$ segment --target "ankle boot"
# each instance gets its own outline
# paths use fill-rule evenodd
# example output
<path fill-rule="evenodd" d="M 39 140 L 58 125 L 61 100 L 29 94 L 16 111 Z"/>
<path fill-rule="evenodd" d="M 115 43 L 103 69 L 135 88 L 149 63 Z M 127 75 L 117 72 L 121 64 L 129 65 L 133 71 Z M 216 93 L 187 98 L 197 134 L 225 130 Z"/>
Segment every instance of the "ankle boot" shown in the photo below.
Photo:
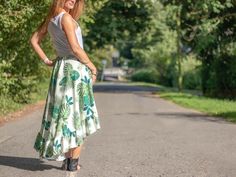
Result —
<path fill-rule="evenodd" d="M 67 170 L 70 171 L 77 171 L 78 161 L 79 161 L 79 157 L 77 158 L 73 158 L 71 156 L 68 160 L 68 161 L 67 165 L 68 163 Z"/>

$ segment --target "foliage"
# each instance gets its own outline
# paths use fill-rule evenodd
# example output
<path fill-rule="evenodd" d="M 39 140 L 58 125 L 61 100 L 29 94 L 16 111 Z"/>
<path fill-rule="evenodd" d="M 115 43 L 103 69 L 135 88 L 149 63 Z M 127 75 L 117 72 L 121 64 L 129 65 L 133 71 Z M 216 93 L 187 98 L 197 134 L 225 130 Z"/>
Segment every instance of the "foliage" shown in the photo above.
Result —
<path fill-rule="evenodd" d="M 8 1 L 4 0 L 0 2 L 0 29 L 1 27 L 0 36 L 0 83 L 1 81 L 0 92 L 2 95 L 7 94 L 14 100 L 17 102 L 26 103 L 30 101 L 30 91 L 36 89 L 37 85 L 46 77 L 48 78 L 50 73 L 50 69 L 41 63 L 37 55 L 32 48 L 29 41 L 31 36 L 46 15 L 51 1 L 49 0 L 35 1 L 25 0 L 21 1 L 17 0 L 10 0 Z M 96 2 L 93 0 L 87 1 L 86 12 L 87 16 L 83 17 L 81 21 L 82 26 L 92 20 L 95 10 L 99 8 L 103 1 Z M 53 59 L 55 58 L 55 54 L 52 48 L 51 42 L 48 35 L 43 41 L 41 46 L 49 58 Z M 97 8 L 93 9 L 94 5 Z M 87 15 L 89 11 L 90 15 Z"/>
<path fill-rule="evenodd" d="M 87 44 L 92 48 L 101 48 L 107 44 L 112 44 L 115 48 L 120 49 L 125 48 L 126 44 L 136 40 L 136 36 L 146 28 L 149 26 L 150 17 L 151 13 L 150 9 L 153 7 L 150 1 L 128 1 L 124 0 L 116 1 L 115 0 L 105 2 L 102 8 L 98 10 L 94 19 L 93 23 L 88 23 L 88 28 L 90 29 L 87 36 Z"/>
<path fill-rule="evenodd" d="M 168 17 L 167 14 L 173 13 L 171 8 L 166 9 L 160 2 L 154 0 L 153 6 L 154 10 L 152 14 L 150 23 L 151 28 L 144 31 L 137 37 L 133 47 L 131 50 L 134 57 L 131 61 L 131 65 L 138 68 L 147 67 L 153 67 L 157 69 L 158 75 L 158 80 L 159 84 L 162 84 L 168 86 L 176 86 L 176 73 L 177 71 L 175 66 L 176 64 L 176 31 L 172 30 L 167 24 Z"/>
<path fill-rule="evenodd" d="M 222 1 L 216 0 L 207 1 L 201 0 L 197 1 L 189 0 L 181 1 L 175 0 L 163 0 L 162 2 L 166 5 L 177 7 L 181 9 L 181 42 L 185 45 L 190 46 L 194 52 L 198 55 L 198 57 L 202 62 L 202 88 L 205 95 L 212 96 L 222 97 L 235 98 L 235 85 L 232 84 L 232 80 L 234 80 L 236 68 L 234 68 L 235 58 L 236 57 L 235 48 L 236 32 L 235 24 L 236 20 L 236 16 L 235 12 L 236 8 L 236 2 L 231 0 Z M 224 66 L 224 69 L 219 69 L 220 66 Z M 230 78 L 230 80 L 223 80 L 226 78 Z M 229 64 L 221 65 L 224 63 L 231 63 Z"/>
<path fill-rule="evenodd" d="M 158 81 L 158 77 L 159 79 L 158 73 L 155 69 L 151 68 L 147 68 L 145 69 L 140 69 L 134 72 L 131 76 L 131 80 L 134 81 L 140 81 L 152 83 L 157 83 Z"/>
<path fill-rule="evenodd" d="M 42 19 L 42 17 L 47 9 L 47 1 L 33 1 L 26 0 L 22 1 L 14 0 L 9 1 L 1 1 L 0 6 L 0 28 L 2 29 L 0 33 L 0 49 L 1 53 L 0 58 L 0 72 L 1 70 L 0 79 L 1 83 L 3 83 L 0 88 L 1 94 L 8 94 L 14 101 L 23 103 L 27 103 L 29 100 L 30 94 L 29 94 L 33 87 L 37 84 L 36 80 L 43 76 L 42 75 L 39 70 L 40 68 L 40 63 L 32 49 L 29 42 L 30 37 L 32 32 L 36 27 Z"/>
<path fill-rule="evenodd" d="M 177 64 L 181 61 L 184 88 L 198 88 L 200 85 L 205 95 L 226 98 L 236 98 L 236 92 L 236 30 L 235 26 L 236 22 L 236 2 L 232 0 L 218 1 L 220 0 L 200 0 L 196 1 L 192 0 L 158 0 L 132 1 L 122 0 L 118 1 L 112 0 L 87 0 L 84 14 L 80 20 L 80 24 L 83 30 L 85 49 L 99 70 L 102 68 L 101 59 L 107 59 L 109 66 L 111 63 L 111 54 L 115 49 L 119 49 L 122 59 L 130 59 L 129 66 L 137 69 L 148 68 L 154 73 L 157 78 L 149 80 L 157 81 L 163 85 L 176 86 L 177 82 L 178 69 Z M 40 82 L 45 78 L 49 78 L 50 69 L 41 63 L 38 57 L 30 45 L 29 40 L 32 33 L 42 21 L 48 11 L 50 0 L 35 1 L 25 0 L 4 0 L 0 2 L 0 76 L 0 95 L 9 95 L 9 97 L 17 102 L 25 103 L 30 101 L 30 90 L 36 90 Z M 54 59 L 55 55 L 48 35 L 41 45 L 49 58 Z M 194 56 L 193 62 L 197 58 L 201 62 L 196 69 L 196 62 L 185 63 L 186 58 Z M 146 70 L 140 72 L 149 77 L 150 72 Z M 185 65 L 193 69 L 185 70 Z M 179 56 L 179 52 L 182 52 L 181 59 Z M 177 48 L 181 46 L 181 51 Z M 190 53 L 185 50 L 190 49 Z M 137 72 L 138 77 L 142 77 Z"/>

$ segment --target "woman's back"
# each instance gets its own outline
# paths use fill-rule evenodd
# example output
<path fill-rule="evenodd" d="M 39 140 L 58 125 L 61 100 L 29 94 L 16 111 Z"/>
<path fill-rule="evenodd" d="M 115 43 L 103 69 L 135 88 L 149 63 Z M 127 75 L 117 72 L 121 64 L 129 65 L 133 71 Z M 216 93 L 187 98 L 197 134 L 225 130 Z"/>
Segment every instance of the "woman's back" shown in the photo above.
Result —
<path fill-rule="evenodd" d="M 73 53 L 70 46 L 65 33 L 62 28 L 61 21 L 62 17 L 66 12 L 63 11 L 58 14 L 58 15 L 51 19 L 48 25 L 48 30 L 49 34 L 52 39 L 53 45 L 55 49 L 58 56 L 62 56 L 73 55 Z M 83 40 L 81 30 L 77 22 L 77 28 L 75 31 L 78 42 L 81 48 L 83 48 Z M 75 19 L 74 21 L 76 22 Z"/>

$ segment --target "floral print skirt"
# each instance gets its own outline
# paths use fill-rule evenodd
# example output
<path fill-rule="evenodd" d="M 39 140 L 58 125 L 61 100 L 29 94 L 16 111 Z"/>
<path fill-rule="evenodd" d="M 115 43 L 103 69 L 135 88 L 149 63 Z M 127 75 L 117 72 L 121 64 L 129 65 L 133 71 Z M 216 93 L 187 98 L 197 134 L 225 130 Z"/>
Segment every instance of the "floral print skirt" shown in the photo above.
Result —
<path fill-rule="evenodd" d="M 51 160 L 61 161 L 65 159 L 65 153 L 71 148 L 77 147 L 83 144 L 86 137 L 87 136 L 94 133 L 101 128 L 100 126 L 100 122 L 94 98 L 93 91 L 92 77 L 90 69 L 79 61 L 75 56 L 70 55 L 63 57 L 57 57 L 54 62 L 47 97 L 40 129 L 35 139 L 34 149 L 39 152 L 39 158 Z"/>

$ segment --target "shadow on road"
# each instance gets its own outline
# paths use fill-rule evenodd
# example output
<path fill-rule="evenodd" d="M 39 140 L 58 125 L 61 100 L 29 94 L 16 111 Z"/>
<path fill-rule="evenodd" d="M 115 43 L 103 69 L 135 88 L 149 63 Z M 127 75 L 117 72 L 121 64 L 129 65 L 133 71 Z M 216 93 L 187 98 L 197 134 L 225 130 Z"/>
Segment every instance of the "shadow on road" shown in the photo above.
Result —
<path fill-rule="evenodd" d="M 224 119 L 220 117 L 216 117 L 207 115 L 199 112 L 200 113 L 188 112 L 190 113 L 180 112 L 163 112 L 159 111 L 161 112 L 151 112 L 145 113 L 133 112 L 117 113 L 112 115 L 116 115 L 116 119 L 120 117 L 122 118 L 123 117 L 129 115 L 129 118 L 132 118 L 132 115 L 134 119 L 143 119 L 145 116 L 145 119 L 152 118 L 153 118 L 153 114 L 156 118 L 161 119 L 159 118 L 168 119 L 190 119 L 194 121 L 201 121 L 214 122 L 226 124 L 233 124 L 230 122 L 228 122 Z"/>
<path fill-rule="evenodd" d="M 210 116 L 203 113 L 198 112 L 200 113 L 188 112 L 190 113 L 184 112 L 177 112 L 165 113 L 161 112 L 163 113 L 155 113 L 156 116 L 164 116 L 166 118 L 183 119 L 190 119 L 194 121 L 201 121 L 214 122 L 226 124 L 233 124 L 230 122 L 228 122 L 224 119 L 222 117 Z"/>
<path fill-rule="evenodd" d="M 135 92 L 155 92 L 161 89 L 157 88 L 159 87 L 147 86 L 143 86 L 133 85 L 123 82 L 101 82 L 99 83 L 95 83 L 93 86 L 94 93 L 95 92 L 110 92 L 114 93 L 116 92 L 120 93 Z"/>
<path fill-rule="evenodd" d="M 45 162 L 39 159 L 33 158 L 20 157 L 8 156 L 0 156 L 0 165 L 5 166 L 14 167 L 20 169 L 31 171 L 41 171 L 53 169 L 59 169 L 61 168 L 51 165 L 44 164 Z"/>

